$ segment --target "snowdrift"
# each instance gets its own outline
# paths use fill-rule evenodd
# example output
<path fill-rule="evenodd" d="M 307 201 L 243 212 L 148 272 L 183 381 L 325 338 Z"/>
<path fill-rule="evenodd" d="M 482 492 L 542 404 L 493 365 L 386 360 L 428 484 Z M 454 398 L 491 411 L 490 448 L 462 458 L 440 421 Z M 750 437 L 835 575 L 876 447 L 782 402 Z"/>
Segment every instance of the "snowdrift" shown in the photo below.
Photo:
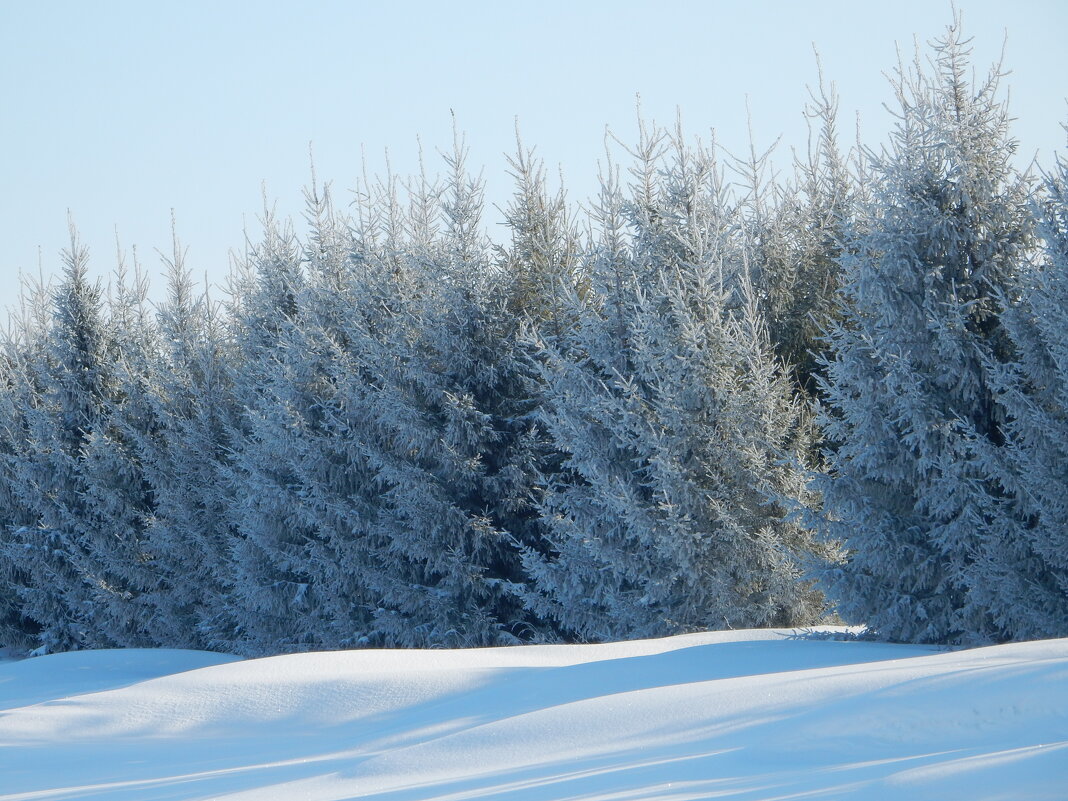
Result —
<path fill-rule="evenodd" d="M 215 654 L 175 651 L 106 651 L 63 654 L 0 664 L 0 800 L 109 799 L 136 801 L 192 799 L 332 801 L 353 798 L 389 801 L 489 799 L 615 801 L 707 799 L 1015 799 L 1061 801 L 1068 798 L 1068 639 L 950 652 L 921 647 L 801 638 L 788 631 L 737 631 L 595 646 L 548 646 L 460 651 L 367 651 L 305 654 L 244 661 Z"/>

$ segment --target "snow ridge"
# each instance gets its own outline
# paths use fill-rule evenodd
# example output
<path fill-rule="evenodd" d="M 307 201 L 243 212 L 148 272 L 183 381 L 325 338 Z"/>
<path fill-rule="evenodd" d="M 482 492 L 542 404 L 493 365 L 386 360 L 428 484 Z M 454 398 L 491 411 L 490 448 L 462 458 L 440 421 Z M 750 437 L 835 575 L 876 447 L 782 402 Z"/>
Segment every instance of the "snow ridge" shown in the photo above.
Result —
<path fill-rule="evenodd" d="M 789 630 L 719 632 L 605 645 L 410 651 L 374 650 L 301 654 L 242 661 L 212 653 L 144 650 L 75 652 L 0 665 L 0 801 L 79 799 L 310 799 L 528 799 L 767 799 L 805 796 L 840 799 L 1064 799 L 1068 782 L 1068 640 L 1027 642 L 962 651 L 794 636 Z"/>

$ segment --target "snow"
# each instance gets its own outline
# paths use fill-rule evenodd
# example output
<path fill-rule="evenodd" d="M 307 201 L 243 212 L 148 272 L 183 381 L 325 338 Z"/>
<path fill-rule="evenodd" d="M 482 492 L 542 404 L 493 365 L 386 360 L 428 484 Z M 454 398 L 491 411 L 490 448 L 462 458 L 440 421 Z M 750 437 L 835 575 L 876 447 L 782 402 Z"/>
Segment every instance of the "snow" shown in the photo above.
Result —
<path fill-rule="evenodd" d="M 487 799 L 617 801 L 712 799 L 1029 799 L 1068 799 L 1068 640 L 1038 641 L 962 651 L 797 636 L 786 630 L 721 632 L 626 643 L 453 651 L 357 651 L 303 654 L 244 661 L 216 654 L 157 650 L 78 652 L 0 663 L 0 801 L 71 799 L 192 799 L 332 801 L 357 797 L 390 801 Z"/>

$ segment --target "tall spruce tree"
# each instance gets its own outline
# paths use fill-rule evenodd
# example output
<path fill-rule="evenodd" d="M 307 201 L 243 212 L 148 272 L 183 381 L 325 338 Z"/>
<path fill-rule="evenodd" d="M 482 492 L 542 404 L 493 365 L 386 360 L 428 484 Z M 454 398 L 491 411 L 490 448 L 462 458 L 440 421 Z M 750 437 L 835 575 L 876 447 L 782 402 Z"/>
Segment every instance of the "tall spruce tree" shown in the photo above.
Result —
<path fill-rule="evenodd" d="M 810 546 L 804 531 L 786 520 L 773 498 L 799 490 L 801 473 L 787 465 L 802 412 L 789 380 L 772 355 L 723 203 L 719 171 L 709 152 L 686 146 L 679 134 L 671 144 L 672 163 L 661 164 L 661 135 L 643 131 L 631 197 L 627 202 L 610 174 L 603 187 L 600 208 L 601 246 L 593 266 L 589 297 L 570 296 L 576 323 L 561 339 L 542 342 L 545 425 L 565 457 L 561 473 L 552 477 L 542 510 L 550 547 L 548 554 L 527 551 L 527 565 L 533 579 L 528 602 L 540 615 L 555 620 L 566 636 L 587 640 L 664 635 L 694 629 L 811 623 L 821 604 L 800 577 L 799 563 Z"/>
<path fill-rule="evenodd" d="M 185 253 L 175 235 L 171 257 L 165 259 L 168 293 L 155 314 L 159 347 L 154 351 L 142 393 L 150 426 L 142 426 L 131 432 L 155 504 L 145 523 L 144 537 L 160 581 L 144 600 L 154 609 L 146 628 L 157 642 L 175 647 L 225 649 L 230 647 L 236 625 L 229 596 L 234 568 L 230 554 L 234 532 L 227 513 L 232 504 L 225 472 L 238 428 L 238 412 L 232 392 L 230 354 L 219 308 L 205 292 L 198 294 L 185 263 Z"/>
<path fill-rule="evenodd" d="M 756 284 L 768 319 L 769 334 L 776 353 L 794 373 L 800 389 L 814 399 L 821 370 L 819 357 L 827 348 L 822 336 L 836 312 L 843 230 L 849 223 L 856 184 L 838 144 L 837 121 L 837 98 L 832 87 L 826 86 L 821 73 L 819 86 L 806 110 L 806 116 L 817 128 L 805 161 L 795 164 L 795 178 L 770 203 L 760 189 L 760 166 L 755 156 L 745 170 L 750 185 L 745 210 L 748 247 Z"/>
<path fill-rule="evenodd" d="M 392 238 L 394 270 L 387 276 L 392 291 L 368 293 L 385 301 L 348 330 L 353 352 L 374 376 L 367 382 L 360 371 L 350 376 L 349 392 L 360 400 L 338 411 L 344 434 L 360 441 L 375 478 L 371 538 L 379 544 L 382 570 L 368 575 L 369 587 L 377 601 L 372 640 L 395 645 L 484 645 L 514 642 L 530 634 L 516 582 L 521 574 L 519 556 L 511 541 L 513 523 L 529 517 L 529 459 L 523 424 L 514 418 L 522 382 L 514 348 L 515 327 L 506 307 L 506 294 L 495 290 L 490 249 L 481 227 L 482 187 L 466 173 L 464 144 L 457 139 L 443 187 L 420 178 L 410 188 L 403 243 Z"/>
<path fill-rule="evenodd" d="M 980 437 L 974 439 L 976 453 L 1005 492 L 996 515 L 983 530 L 974 562 L 967 575 L 969 604 L 989 610 L 996 638 L 1016 640 L 1068 636 L 1068 163 L 1059 160 L 1056 171 L 1046 177 L 1044 194 L 1034 200 L 1041 244 L 1034 258 L 1027 262 L 1021 277 L 1019 298 L 1007 298 L 1003 321 L 1015 347 L 1015 357 L 1007 363 L 995 362 L 990 365 L 999 402 L 1005 408 L 1005 445 L 996 449 Z"/>
<path fill-rule="evenodd" d="M 52 291 L 47 328 L 42 332 L 39 346 L 28 349 L 20 367 L 21 394 L 25 404 L 20 423 L 25 433 L 16 439 L 18 450 L 11 455 L 9 479 L 16 497 L 32 519 L 14 529 L 6 549 L 25 584 L 18 588 L 24 614 L 40 626 L 39 645 L 49 651 L 99 645 L 114 645 L 95 628 L 94 618 L 99 592 L 110 592 L 109 576 L 102 574 L 94 560 L 92 533 L 84 524 L 90 513 L 82 462 L 87 444 L 99 428 L 108 393 L 110 366 L 101 289 L 88 275 L 88 254 L 71 224 L 71 245 L 64 253 L 63 279 Z"/>
<path fill-rule="evenodd" d="M 230 380 L 243 415 L 235 435 L 233 459 L 225 466 L 230 483 L 229 519 L 236 535 L 232 543 L 233 577 L 230 599 L 238 625 L 233 648 L 250 655 L 325 646 L 325 609 L 316 603 L 308 573 L 307 544 L 315 540 L 312 528 L 300 519 L 302 508 L 301 480 L 294 468 L 290 447 L 299 447 L 303 432 L 301 421 L 315 412 L 314 395 L 294 374 L 308 364 L 298 345 L 303 313 L 300 298 L 305 286 L 304 255 L 292 231 L 265 210 L 262 241 L 252 247 L 239 267 L 231 312 L 238 332 Z"/>
<path fill-rule="evenodd" d="M 996 513 L 998 490 L 978 467 L 968 440 L 973 435 L 995 447 L 1002 445 L 1002 421 L 989 366 L 1007 360 L 1011 346 L 1001 322 L 1001 298 L 1012 296 L 1020 265 L 1033 241 L 1027 200 L 1030 186 L 1010 166 L 1015 144 L 1008 137 L 1008 115 L 998 96 L 998 70 L 974 87 L 968 83 L 968 49 L 957 20 L 934 46 L 930 67 L 900 68 L 895 84 L 900 108 L 888 151 L 869 155 L 874 175 L 870 195 L 859 207 L 841 260 L 844 271 L 842 319 L 831 327 L 822 423 L 833 448 L 826 452 L 830 471 L 818 484 L 823 494 L 823 532 L 848 547 L 848 561 L 828 574 L 829 587 L 846 619 L 867 624 L 886 639 L 959 643 L 995 637 L 989 612 L 968 603 L 968 573 L 979 547 L 978 534 Z"/>
<path fill-rule="evenodd" d="M 19 488 L 18 478 L 22 471 L 21 461 L 30 452 L 28 423 L 26 412 L 38 403 L 40 386 L 32 367 L 40 358 L 38 351 L 42 346 L 49 323 L 49 299 L 44 286 L 27 282 L 23 284 L 17 316 L 10 318 L 0 354 L 0 643 L 9 647 L 29 649 L 35 646 L 43 623 L 30 617 L 28 603 L 33 602 L 38 591 L 33 574 L 33 561 L 26 558 L 26 551 L 32 547 L 30 532 L 36 528 L 37 518 L 30 499 Z"/>
<path fill-rule="evenodd" d="M 107 366 L 107 382 L 99 402 L 95 424 L 88 433 L 77 462 L 83 493 L 81 506 L 69 508 L 68 533 L 85 543 L 87 560 L 82 568 L 93 591 L 92 629 L 95 644 L 112 644 L 124 647 L 145 647 L 169 641 L 154 639 L 148 625 L 156 612 L 146 596 L 157 590 L 160 580 L 157 564 L 145 541 L 144 528 L 154 508 L 154 495 L 146 479 L 136 441 L 155 426 L 147 402 L 146 388 L 153 378 L 152 361 L 157 342 L 146 299 L 147 283 L 135 259 L 133 275 L 127 271 L 121 249 L 105 307 L 107 329 L 103 359 Z"/>
<path fill-rule="evenodd" d="M 567 323 L 561 317 L 560 297 L 581 286 L 584 281 L 580 273 L 580 242 L 562 185 L 554 194 L 549 191 L 543 163 L 522 142 L 517 131 L 516 154 L 508 159 L 515 188 L 512 200 L 505 210 L 505 221 L 511 237 L 511 245 L 505 253 L 505 265 L 507 293 L 513 316 L 527 318 L 548 334 L 560 333 Z"/>

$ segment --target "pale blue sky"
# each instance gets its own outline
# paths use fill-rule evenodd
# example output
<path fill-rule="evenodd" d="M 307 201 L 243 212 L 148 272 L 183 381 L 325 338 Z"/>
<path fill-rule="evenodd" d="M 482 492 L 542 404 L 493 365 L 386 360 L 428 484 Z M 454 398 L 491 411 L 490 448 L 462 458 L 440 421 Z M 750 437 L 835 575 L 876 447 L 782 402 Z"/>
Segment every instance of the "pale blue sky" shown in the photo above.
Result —
<path fill-rule="evenodd" d="M 114 231 L 156 273 L 155 248 L 169 249 L 172 207 L 194 271 L 221 282 L 227 270 L 229 249 L 241 246 L 243 220 L 254 228 L 263 182 L 283 213 L 299 216 L 308 170 L 308 143 L 313 141 L 319 177 L 332 180 L 339 200 L 346 203 L 361 169 L 361 144 L 372 172 L 383 171 L 387 146 L 396 173 L 414 170 L 419 136 L 434 168 L 437 150 L 450 147 L 453 109 L 470 145 L 472 166 L 485 168 L 488 201 L 502 205 L 510 192 L 504 153 L 514 150 L 514 120 L 553 172 L 559 164 L 573 200 L 593 194 L 606 123 L 626 142 L 635 138 L 635 95 L 641 93 L 644 115 L 669 124 L 679 106 L 689 133 L 715 131 L 721 144 L 737 152 L 747 148 L 746 97 L 758 146 L 782 136 L 782 154 L 806 145 L 802 108 L 816 76 L 813 42 L 841 96 L 842 128 L 849 137 L 858 111 L 867 144 L 877 144 L 889 126 L 887 73 L 895 66 L 897 44 L 910 53 L 914 35 L 925 41 L 940 34 L 950 19 L 949 2 L 679 2 L 338 2 L 24 2 L 0 0 L 0 107 L 4 108 L 0 176 L 0 307 L 13 304 L 19 270 L 36 273 L 40 247 L 46 275 L 59 269 L 69 207 L 101 277 L 115 266 Z M 1048 164 L 1054 151 L 1065 152 L 1068 4 L 1060 0 L 1004 2 L 959 0 L 967 32 L 975 37 L 975 63 L 983 72 L 999 55 L 1006 32 L 1011 105 L 1022 150 Z"/>

